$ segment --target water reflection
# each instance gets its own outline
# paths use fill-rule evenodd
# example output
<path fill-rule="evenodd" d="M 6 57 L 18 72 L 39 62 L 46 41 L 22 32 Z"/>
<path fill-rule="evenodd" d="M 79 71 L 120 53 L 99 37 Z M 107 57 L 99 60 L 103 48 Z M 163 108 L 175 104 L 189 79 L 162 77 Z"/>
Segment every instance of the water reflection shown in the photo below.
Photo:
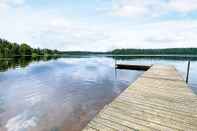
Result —
<path fill-rule="evenodd" d="M 102 57 L 87 57 L 79 58 L 67 57 L 69 58 L 51 59 L 45 59 L 42 61 L 29 59 L 13 60 L 8 59 L 1 60 L 0 85 L 0 131 L 76 131 L 80 131 L 96 114 L 105 105 L 109 103 L 125 89 L 127 88 L 129 84 L 136 80 L 138 76 L 144 72 L 121 70 L 114 70 L 114 61 L 112 58 Z M 187 66 L 187 60 L 157 59 L 135 58 L 131 59 L 119 59 L 116 63 L 145 64 L 168 64 L 176 66 L 180 74 L 185 77 Z M 195 76 L 197 76 L 197 61 L 193 60 L 191 63 L 190 80 L 190 86 L 193 91 L 197 93 L 197 89 L 195 85 L 196 81 Z"/>
<path fill-rule="evenodd" d="M 7 58 L 0 58 L 0 72 L 6 71 L 6 70 L 10 69 L 14 69 L 18 67 L 19 67 L 23 68 L 27 66 L 31 63 L 33 62 L 37 62 L 43 60 L 41 61 L 46 61 L 54 59 L 56 59 L 59 57 L 57 56 L 41 56 L 33 57 L 25 56 L 27 57 L 23 57 Z"/>
<path fill-rule="evenodd" d="M 82 129 L 96 114 L 103 106 L 109 103 L 129 85 L 133 81 L 143 72 L 121 70 L 117 70 L 117 77 L 115 77 L 114 63 L 112 59 L 108 58 L 61 58 L 61 59 L 44 62 L 42 61 L 30 64 L 24 68 L 19 68 L 0 73 L 0 94 L 1 98 L 0 107 L 2 110 L 0 113 L 0 131 L 43 131 L 47 130 L 56 131 L 58 130 L 63 131 L 77 131 Z"/>

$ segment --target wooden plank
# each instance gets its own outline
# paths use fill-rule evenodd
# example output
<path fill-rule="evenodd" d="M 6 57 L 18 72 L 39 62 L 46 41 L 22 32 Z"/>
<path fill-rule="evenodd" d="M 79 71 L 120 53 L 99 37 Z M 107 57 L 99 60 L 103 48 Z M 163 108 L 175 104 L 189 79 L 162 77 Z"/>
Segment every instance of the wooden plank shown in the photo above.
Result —
<path fill-rule="evenodd" d="M 154 65 L 140 77 L 127 89 L 118 97 L 110 104 L 105 107 L 84 129 L 84 131 L 119 131 L 142 130 L 159 130 L 176 131 L 182 130 L 197 131 L 197 96 L 191 90 L 181 76 L 173 66 Z"/>
<path fill-rule="evenodd" d="M 116 68 L 119 69 L 124 69 L 137 70 L 147 71 L 151 66 L 147 65 L 135 65 L 121 64 L 116 64 Z"/>

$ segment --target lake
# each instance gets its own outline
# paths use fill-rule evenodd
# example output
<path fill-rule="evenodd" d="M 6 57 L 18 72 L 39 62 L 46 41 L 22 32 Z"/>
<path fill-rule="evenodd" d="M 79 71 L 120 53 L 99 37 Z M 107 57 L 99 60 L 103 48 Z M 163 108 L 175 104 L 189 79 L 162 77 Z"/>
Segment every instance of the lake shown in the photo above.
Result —
<path fill-rule="evenodd" d="M 69 56 L 71 57 L 67 57 L 56 59 L 40 59 L 36 60 L 28 59 L 1 59 L 0 62 L 0 131 L 80 131 L 104 106 L 108 104 L 133 82 L 143 73 L 142 71 L 120 70 L 114 68 L 115 62 L 114 58 L 102 56 L 102 57 L 95 56 L 75 57 Z M 167 64 L 174 65 L 182 76 L 186 78 L 187 63 L 187 59 L 180 59 L 146 58 L 133 57 L 125 59 L 117 57 L 116 63 L 145 64 Z M 197 75 L 197 61 L 192 59 L 189 81 L 190 88 L 197 94 L 197 79 L 195 78 Z"/>

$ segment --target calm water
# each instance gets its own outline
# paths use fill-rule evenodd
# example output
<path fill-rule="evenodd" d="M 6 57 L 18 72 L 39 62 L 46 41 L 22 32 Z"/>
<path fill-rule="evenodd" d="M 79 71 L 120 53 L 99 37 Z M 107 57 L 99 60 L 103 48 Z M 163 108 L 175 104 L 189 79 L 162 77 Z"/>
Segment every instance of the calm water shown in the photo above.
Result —
<path fill-rule="evenodd" d="M 89 57 L 85 58 L 62 58 L 54 60 L 46 61 L 19 60 L 15 61 L 5 59 L 0 61 L 0 117 L 0 131 L 77 131 L 82 129 L 96 114 L 105 105 L 109 103 L 125 89 L 143 73 L 138 71 L 118 70 L 114 70 L 114 59 L 105 57 Z M 119 60 L 116 63 L 146 64 L 168 64 L 175 65 L 182 76 L 185 77 L 187 66 L 187 60 L 173 60 L 137 58 L 131 58 L 133 59 Z M 190 82 L 190 88 L 197 93 L 197 79 L 195 78 L 197 75 L 197 61 L 191 61 Z"/>
<path fill-rule="evenodd" d="M 0 74 L 0 131 L 76 131 L 81 130 L 86 125 L 89 120 L 93 118 L 100 109 L 105 105 L 110 102 L 141 74 L 142 72 L 119 70 L 115 72 L 113 59 L 109 58 L 61 58 L 56 60 L 44 61 L 29 63 L 23 64 L 23 68 L 20 67 L 20 62 L 13 64 L 11 60 L 4 60 L 3 68 Z M 10 69 L 6 69 L 4 65 L 8 65 Z"/>

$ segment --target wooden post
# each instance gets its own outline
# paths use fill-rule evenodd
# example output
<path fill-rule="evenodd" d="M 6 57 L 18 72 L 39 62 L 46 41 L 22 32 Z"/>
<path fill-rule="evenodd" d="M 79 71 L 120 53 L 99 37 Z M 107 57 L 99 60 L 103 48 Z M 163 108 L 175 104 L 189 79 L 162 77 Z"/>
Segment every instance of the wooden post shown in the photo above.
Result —
<path fill-rule="evenodd" d="M 187 70 L 186 83 L 190 82 L 189 81 L 189 77 L 190 69 L 190 59 L 188 62 Z"/>
<path fill-rule="evenodd" d="M 117 80 L 117 65 L 116 56 L 114 56 L 114 60 L 115 68 L 114 67 L 115 75 L 115 83 Z"/>
<path fill-rule="evenodd" d="M 114 55 L 115 65 L 115 69 L 117 64 L 116 58 Z"/>

